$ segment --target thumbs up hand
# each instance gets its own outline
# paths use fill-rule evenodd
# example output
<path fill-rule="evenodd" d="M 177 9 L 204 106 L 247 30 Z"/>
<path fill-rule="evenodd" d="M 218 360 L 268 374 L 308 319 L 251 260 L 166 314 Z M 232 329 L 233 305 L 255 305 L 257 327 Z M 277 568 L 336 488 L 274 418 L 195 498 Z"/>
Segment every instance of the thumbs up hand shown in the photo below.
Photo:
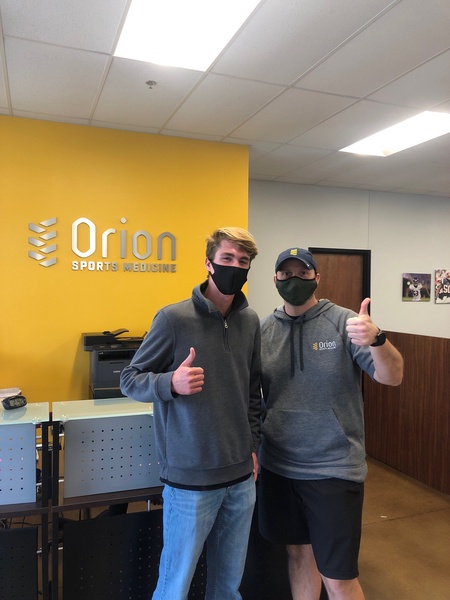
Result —
<path fill-rule="evenodd" d="M 368 312 L 368 308 L 371 301 L 371 299 L 369 298 L 365 298 L 362 302 L 360 307 L 359 316 L 360 318 L 364 318 L 367 317 L 370 321 L 370 317 Z"/>
<path fill-rule="evenodd" d="M 191 395 L 201 391 L 204 383 L 204 370 L 200 367 L 191 367 L 196 355 L 195 350 L 192 346 L 187 357 L 174 372 L 172 376 L 171 387 L 173 392 L 182 395 Z"/>
<path fill-rule="evenodd" d="M 350 318 L 347 321 L 346 330 L 353 344 L 361 346 L 368 346 L 374 342 L 375 342 L 379 329 L 373 322 L 368 312 L 368 309 L 371 299 L 366 297 L 361 304 L 358 316 Z"/>

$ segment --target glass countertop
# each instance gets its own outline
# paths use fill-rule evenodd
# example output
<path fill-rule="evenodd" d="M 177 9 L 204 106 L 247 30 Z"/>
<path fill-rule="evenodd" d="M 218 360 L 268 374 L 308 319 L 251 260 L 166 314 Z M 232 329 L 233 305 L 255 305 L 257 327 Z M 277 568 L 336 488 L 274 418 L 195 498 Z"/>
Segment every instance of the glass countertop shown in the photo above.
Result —
<path fill-rule="evenodd" d="M 44 422 L 49 421 L 49 403 L 28 403 L 23 407 L 7 410 L 3 408 L 1 404 L 0 405 L 2 409 L 0 412 L 0 425 L 20 424 L 31 423 L 38 424 Z"/>
<path fill-rule="evenodd" d="M 153 403 L 149 403 L 139 402 L 126 397 L 120 398 L 95 399 L 58 402 L 53 402 L 52 407 L 52 415 L 53 421 L 58 421 L 65 422 L 71 420 L 89 419 L 109 417 L 139 415 L 153 415 Z"/>

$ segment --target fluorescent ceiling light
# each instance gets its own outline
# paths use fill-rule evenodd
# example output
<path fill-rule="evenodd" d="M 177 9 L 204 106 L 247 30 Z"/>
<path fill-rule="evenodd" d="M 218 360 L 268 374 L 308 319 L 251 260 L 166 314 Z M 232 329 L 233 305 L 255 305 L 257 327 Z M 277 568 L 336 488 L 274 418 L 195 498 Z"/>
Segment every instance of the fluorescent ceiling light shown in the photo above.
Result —
<path fill-rule="evenodd" d="M 390 127 L 349 146 L 339 151 L 367 155 L 381 156 L 385 157 L 411 147 L 446 134 L 450 132 L 450 114 L 437 112 L 425 111 L 394 126 Z"/>
<path fill-rule="evenodd" d="M 203 71 L 207 69 L 252 12 L 260 0 L 132 0 L 124 26 L 115 52 L 115 56 L 163 65 Z"/>

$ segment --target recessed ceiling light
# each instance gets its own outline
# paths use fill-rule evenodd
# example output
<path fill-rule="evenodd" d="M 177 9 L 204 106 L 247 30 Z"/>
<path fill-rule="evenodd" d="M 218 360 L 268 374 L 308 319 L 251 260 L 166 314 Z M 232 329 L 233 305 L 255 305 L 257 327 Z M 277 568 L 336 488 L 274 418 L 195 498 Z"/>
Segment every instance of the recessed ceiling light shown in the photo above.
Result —
<path fill-rule="evenodd" d="M 441 136 L 450 132 L 450 114 L 439 112 L 426 111 L 379 132 L 340 150 L 340 151 L 366 155 L 370 155 L 386 157 L 393 154 L 424 142 Z"/>
<path fill-rule="evenodd" d="M 114 56 L 163 65 L 203 71 L 207 69 L 256 7 L 261 0 L 132 0 Z"/>

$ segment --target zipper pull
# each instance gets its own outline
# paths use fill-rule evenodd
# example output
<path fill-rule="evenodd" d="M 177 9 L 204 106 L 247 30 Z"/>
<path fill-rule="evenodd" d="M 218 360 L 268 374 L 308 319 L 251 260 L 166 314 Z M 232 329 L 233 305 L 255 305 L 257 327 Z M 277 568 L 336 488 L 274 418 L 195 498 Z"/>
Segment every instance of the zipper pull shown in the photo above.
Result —
<path fill-rule="evenodd" d="M 228 329 L 228 325 L 227 320 L 228 319 L 224 318 L 224 325 L 225 329 Z"/>

